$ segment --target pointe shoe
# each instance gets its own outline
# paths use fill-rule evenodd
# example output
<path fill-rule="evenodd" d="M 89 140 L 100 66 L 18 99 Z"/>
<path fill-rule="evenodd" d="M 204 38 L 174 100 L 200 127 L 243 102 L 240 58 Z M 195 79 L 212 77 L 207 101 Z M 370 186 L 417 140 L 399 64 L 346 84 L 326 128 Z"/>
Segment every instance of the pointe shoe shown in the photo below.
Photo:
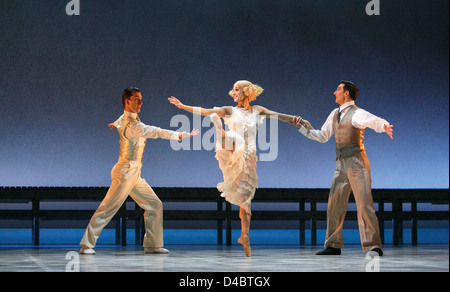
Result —
<path fill-rule="evenodd" d="M 244 250 L 246 256 L 249 257 L 251 256 L 251 250 L 248 236 L 245 236 L 243 239 L 242 235 L 237 241 L 243 246 Z"/>
<path fill-rule="evenodd" d="M 81 254 L 88 255 L 92 255 L 96 254 L 95 250 L 91 248 L 81 248 L 80 253 Z"/>
<path fill-rule="evenodd" d="M 159 248 L 153 248 L 147 247 L 145 248 L 144 249 L 146 254 L 169 254 L 169 250 L 166 249 L 161 247 Z"/>

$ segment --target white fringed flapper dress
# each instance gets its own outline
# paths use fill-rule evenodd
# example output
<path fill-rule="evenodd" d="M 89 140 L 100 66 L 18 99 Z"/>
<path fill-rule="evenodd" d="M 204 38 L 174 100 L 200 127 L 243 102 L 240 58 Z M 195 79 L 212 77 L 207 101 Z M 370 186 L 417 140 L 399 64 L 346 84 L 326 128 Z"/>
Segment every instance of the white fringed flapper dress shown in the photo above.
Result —
<path fill-rule="evenodd" d="M 256 142 L 256 138 L 258 127 L 264 118 L 258 114 L 257 106 L 253 106 L 251 111 L 236 107 L 232 107 L 232 115 L 224 118 L 225 123 L 228 127 L 226 134 L 228 138 L 234 139 L 235 143 L 235 147 L 233 151 L 228 147 L 223 148 L 217 144 L 216 151 L 216 159 L 218 160 L 219 166 L 223 174 L 224 181 L 217 185 L 217 189 L 222 193 L 221 196 L 231 203 L 239 206 L 244 209 L 247 213 L 251 214 L 251 202 L 255 194 L 257 186 L 258 188 L 256 166 L 257 168 Z"/>

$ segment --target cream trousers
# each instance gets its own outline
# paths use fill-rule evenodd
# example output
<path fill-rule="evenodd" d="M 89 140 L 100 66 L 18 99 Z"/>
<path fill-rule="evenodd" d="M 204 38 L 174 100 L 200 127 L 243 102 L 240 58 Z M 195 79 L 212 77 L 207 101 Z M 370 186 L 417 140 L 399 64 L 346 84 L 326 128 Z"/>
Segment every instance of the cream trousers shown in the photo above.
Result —
<path fill-rule="evenodd" d="M 144 208 L 145 232 L 143 246 L 156 248 L 163 247 L 163 212 L 162 203 L 152 189 L 145 180 L 140 177 L 142 164 L 135 161 L 128 161 L 120 158 L 119 161 L 113 168 L 111 172 L 112 183 L 105 197 L 92 217 L 83 237 L 80 243 L 81 246 L 91 248 L 95 247 L 98 238 L 102 230 L 110 221 L 125 201 L 129 194 L 141 208 Z"/>
<path fill-rule="evenodd" d="M 353 192 L 357 208 L 357 216 L 361 242 L 363 251 L 366 252 L 373 248 L 377 247 L 381 248 L 381 241 L 378 220 L 375 212 L 372 195 L 371 186 L 370 165 L 367 157 L 364 151 L 350 157 L 337 159 L 336 164 L 336 168 L 329 196 L 327 215 L 327 230 L 325 243 L 325 247 L 343 248 L 343 242 L 342 231 L 350 193 Z"/>

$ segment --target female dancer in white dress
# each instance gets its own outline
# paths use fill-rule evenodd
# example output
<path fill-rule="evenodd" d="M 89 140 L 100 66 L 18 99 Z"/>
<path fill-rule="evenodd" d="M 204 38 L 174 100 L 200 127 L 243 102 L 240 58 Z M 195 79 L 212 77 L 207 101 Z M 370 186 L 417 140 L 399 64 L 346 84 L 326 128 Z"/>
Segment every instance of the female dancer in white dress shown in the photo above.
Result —
<path fill-rule="evenodd" d="M 169 101 L 179 108 L 190 112 L 204 116 L 209 116 L 216 129 L 217 140 L 216 151 L 216 157 L 223 175 L 224 181 L 218 184 L 217 187 L 221 194 L 228 202 L 240 206 L 239 216 L 241 220 L 241 237 L 237 240 L 244 248 L 246 256 L 251 256 L 251 251 L 249 237 L 249 232 L 251 212 L 251 202 L 258 186 L 257 182 L 256 161 L 257 163 L 256 148 L 256 138 L 257 130 L 260 122 L 265 117 L 273 117 L 285 122 L 293 121 L 294 116 L 278 113 L 256 105 L 250 107 L 250 103 L 254 100 L 262 93 L 263 89 L 259 86 L 255 85 L 248 81 L 242 80 L 236 82 L 229 94 L 237 104 L 237 107 L 226 106 L 209 109 L 184 105 L 176 97 L 170 97 Z M 228 131 L 224 131 L 220 118 L 223 118 L 229 129 Z M 300 121 L 307 128 L 310 124 L 306 121 Z"/>

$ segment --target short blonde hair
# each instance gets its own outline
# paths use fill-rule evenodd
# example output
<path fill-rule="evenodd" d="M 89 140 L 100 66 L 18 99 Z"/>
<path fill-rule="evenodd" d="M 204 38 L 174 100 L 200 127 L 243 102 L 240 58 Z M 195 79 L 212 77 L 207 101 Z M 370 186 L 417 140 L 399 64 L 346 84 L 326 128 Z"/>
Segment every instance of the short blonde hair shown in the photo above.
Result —
<path fill-rule="evenodd" d="M 234 85 L 234 86 L 238 85 L 242 90 L 243 91 L 245 96 L 249 99 L 249 102 L 255 101 L 257 97 L 262 93 L 264 89 L 258 85 L 256 85 L 246 80 L 238 80 Z M 233 96 L 233 91 L 232 89 L 229 93 L 230 96 Z"/>

